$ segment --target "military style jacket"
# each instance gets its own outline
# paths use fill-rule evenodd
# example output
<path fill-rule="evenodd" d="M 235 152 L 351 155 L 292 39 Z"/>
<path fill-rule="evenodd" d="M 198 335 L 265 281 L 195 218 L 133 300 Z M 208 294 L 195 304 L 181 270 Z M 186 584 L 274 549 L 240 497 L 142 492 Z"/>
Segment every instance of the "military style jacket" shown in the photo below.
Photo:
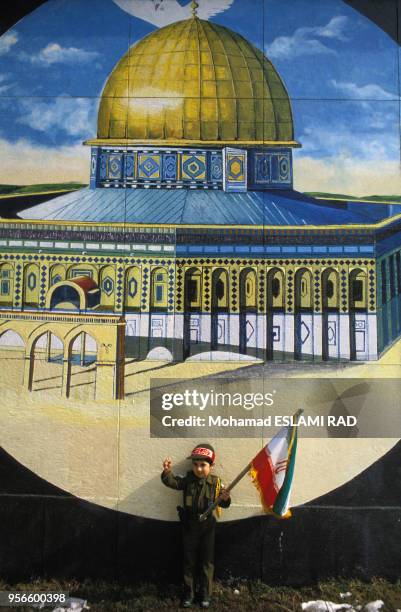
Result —
<path fill-rule="evenodd" d="M 198 478 L 192 471 L 188 471 L 186 476 L 175 476 L 172 471 L 166 473 L 162 471 L 161 476 L 162 483 L 173 489 L 183 491 L 183 502 L 186 513 L 190 517 L 195 517 L 204 512 L 215 500 L 219 494 L 221 486 L 221 479 L 216 475 L 210 474 L 205 478 Z M 215 509 L 218 517 L 221 511 L 220 507 L 226 508 L 230 507 L 231 499 L 225 500 L 220 500 L 218 507 Z"/>

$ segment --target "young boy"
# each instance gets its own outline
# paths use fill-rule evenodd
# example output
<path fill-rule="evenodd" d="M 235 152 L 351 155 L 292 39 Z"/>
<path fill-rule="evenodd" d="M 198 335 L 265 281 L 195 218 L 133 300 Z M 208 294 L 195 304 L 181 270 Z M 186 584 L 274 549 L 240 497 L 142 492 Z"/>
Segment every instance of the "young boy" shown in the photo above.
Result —
<path fill-rule="evenodd" d="M 172 461 L 170 457 L 166 457 L 163 463 L 162 482 L 167 486 L 174 489 L 183 491 L 184 507 L 180 509 L 180 516 L 182 524 L 183 554 L 183 577 L 185 592 L 183 607 L 188 608 L 193 605 L 196 585 L 200 588 L 201 608 L 209 608 L 213 585 L 215 531 L 216 519 L 212 511 L 206 520 L 200 522 L 199 517 L 219 496 L 220 500 L 215 512 L 218 516 L 221 512 L 219 507 L 228 508 L 231 502 L 230 493 L 223 488 L 219 477 L 211 473 L 215 460 L 215 453 L 213 447 L 208 444 L 198 444 L 187 459 L 192 459 L 192 470 L 188 471 L 185 477 L 175 476 L 172 471 Z M 196 575 L 198 571 L 197 564 L 199 562 L 199 576 Z"/>

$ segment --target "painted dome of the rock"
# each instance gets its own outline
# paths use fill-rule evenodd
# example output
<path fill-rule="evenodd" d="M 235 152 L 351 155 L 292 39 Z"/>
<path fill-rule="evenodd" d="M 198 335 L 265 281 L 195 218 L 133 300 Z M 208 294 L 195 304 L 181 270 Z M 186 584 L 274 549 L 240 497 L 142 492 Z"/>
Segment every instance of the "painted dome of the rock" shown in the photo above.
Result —
<path fill-rule="evenodd" d="M 102 93 L 98 117 L 98 141 L 132 142 L 211 143 L 238 143 L 248 144 L 277 143 L 295 146 L 290 100 L 283 83 L 274 67 L 264 54 L 239 34 L 225 27 L 196 18 L 170 24 L 150 34 L 132 46 L 117 64 L 110 75 Z"/>

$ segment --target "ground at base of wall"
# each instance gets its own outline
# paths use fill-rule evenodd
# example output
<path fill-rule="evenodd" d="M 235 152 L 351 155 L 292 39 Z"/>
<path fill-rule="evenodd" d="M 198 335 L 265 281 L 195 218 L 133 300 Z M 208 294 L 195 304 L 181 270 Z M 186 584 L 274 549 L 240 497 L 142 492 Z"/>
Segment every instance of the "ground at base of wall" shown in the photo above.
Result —
<path fill-rule="evenodd" d="M 245 610 L 275 612 L 283 611 L 292 612 L 302 610 L 301 603 L 321 600 L 338 604 L 351 604 L 355 610 L 364 610 L 366 604 L 380 600 L 384 602 L 383 606 L 377 605 L 370 609 L 385 612 L 395 612 L 401 609 L 401 579 L 394 583 L 380 578 L 375 578 L 368 582 L 352 579 L 332 579 L 312 585 L 299 587 L 271 586 L 261 582 L 233 578 L 224 582 L 215 582 L 212 610 L 241 612 Z M 174 611 L 180 609 L 180 601 L 181 589 L 175 585 L 147 583 L 132 584 L 94 580 L 79 581 L 75 580 L 44 580 L 38 579 L 33 582 L 8 584 L 0 579 L 0 591 L 8 591 L 12 590 L 40 592 L 49 591 L 68 592 L 70 596 L 85 600 L 91 612 L 104 612 L 117 611 L 122 612 L 158 610 Z M 2 612 L 12 612 L 15 608 L 2 607 Z M 23 610 L 36 610 L 24 606 Z M 199 609 L 199 605 L 195 604 L 192 609 Z"/>

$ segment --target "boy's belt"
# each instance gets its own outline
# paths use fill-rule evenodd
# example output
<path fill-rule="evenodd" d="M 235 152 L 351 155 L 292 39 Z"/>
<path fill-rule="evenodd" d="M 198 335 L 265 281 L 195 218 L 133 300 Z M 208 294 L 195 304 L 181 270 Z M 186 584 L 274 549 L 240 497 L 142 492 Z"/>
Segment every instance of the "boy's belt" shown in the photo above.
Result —
<path fill-rule="evenodd" d="M 177 510 L 179 517 L 179 519 L 182 524 L 186 524 L 189 522 L 201 522 L 200 519 L 202 515 L 202 513 L 196 513 L 192 512 L 189 508 L 185 508 L 181 506 L 177 506 Z M 208 516 L 208 519 L 213 517 L 213 513 Z"/>

